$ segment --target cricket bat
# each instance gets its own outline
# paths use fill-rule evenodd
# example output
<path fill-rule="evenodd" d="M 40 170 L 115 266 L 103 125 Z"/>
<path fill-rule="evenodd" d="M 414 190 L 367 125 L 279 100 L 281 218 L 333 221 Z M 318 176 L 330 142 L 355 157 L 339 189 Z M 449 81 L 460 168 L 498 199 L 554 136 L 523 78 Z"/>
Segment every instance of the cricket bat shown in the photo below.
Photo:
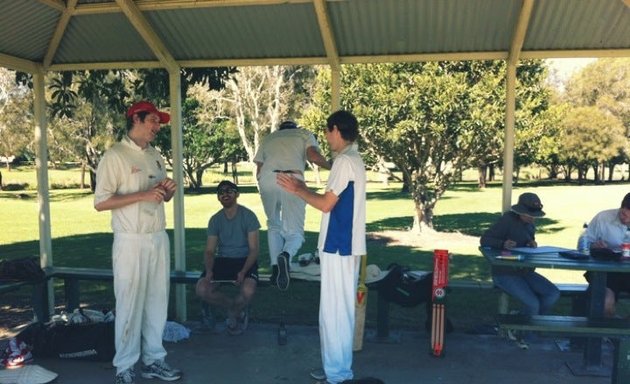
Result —
<path fill-rule="evenodd" d="M 364 334 L 368 290 L 365 284 L 366 277 L 367 255 L 361 256 L 361 261 L 359 283 L 357 290 L 357 295 L 355 305 L 355 323 L 353 345 L 353 351 L 358 351 L 362 350 Z"/>
<path fill-rule="evenodd" d="M 431 354 L 436 357 L 441 357 L 444 349 L 445 309 L 446 289 L 448 282 L 448 250 L 436 250 L 434 252 L 434 265 L 432 291 L 432 317 L 431 340 Z"/>

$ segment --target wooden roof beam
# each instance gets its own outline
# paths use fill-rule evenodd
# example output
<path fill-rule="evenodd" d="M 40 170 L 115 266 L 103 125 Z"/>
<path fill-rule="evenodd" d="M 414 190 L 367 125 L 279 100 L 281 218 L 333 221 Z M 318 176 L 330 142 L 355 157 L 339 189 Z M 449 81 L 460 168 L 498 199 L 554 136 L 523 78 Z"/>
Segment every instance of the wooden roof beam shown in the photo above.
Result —
<path fill-rule="evenodd" d="M 332 29 L 326 5 L 326 0 L 313 0 L 313 1 L 322 38 L 329 64 L 333 70 L 340 70 L 340 61 L 333 32 Z"/>
<path fill-rule="evenodd" d="M 132 0 L 116 0 L 116 2 L 134 27 L 139 33 L 162 64 L 170 71 L 177 71 L 180 67 L 170 52 L 141 12 Z"/>
<path fill-rule="evenodd" d="M 63 9 L 62 14 L 56 27 L 50 42 L 46 53 L 43 62 L 43 67 L 48 68 L 52 62 L 52 61 L 62 39 L 73 12 L 76 6 L 78 0 L 69 0 L 67 7 Z"/>
<path fill-rule="evenodd" d="M 513 35 L 508 58 L 509 64 L 516 65 L 519 59 L 529 23 L 529 22 L 533 8 L 533 4 L 534 0 L 523 0 L 523 2 L 517 23 Z"/>
<path fill-rule="evenodd" d="M 142 11 L 152 11 L 172 9 L 188 9 L 218 7 L 245 6 L 275 5 L 286 4 L 301 4 L 313 2 L 312 0 L 136 0 L 135 5 Z M 80 4 L 77 8 L 75 14 L 82 14 L 117 13 L 121 11 L 119 7 L 112 3 L 90 3 L 88 4 Z"/>
<path fill-rule="evenodd" d="M 30 73 L 32 74 L 35 73 L 39 70 L 40 66 L 38 63 L 6 54 L 0 53 L 0 67 L 4 67 L 12 70 Z"/>
<path fill-rule="evenodd" d="M 41 3 L 45 5 L 55 9 L 63 12 L 66 8 L 64 1 L 60 0 L 37 0 Z"/>

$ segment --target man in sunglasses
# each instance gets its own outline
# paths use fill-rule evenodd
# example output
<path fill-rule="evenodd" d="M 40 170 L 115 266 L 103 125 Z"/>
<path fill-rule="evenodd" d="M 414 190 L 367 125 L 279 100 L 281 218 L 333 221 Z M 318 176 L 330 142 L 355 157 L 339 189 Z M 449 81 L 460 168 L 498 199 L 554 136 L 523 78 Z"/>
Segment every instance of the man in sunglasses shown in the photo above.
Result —
<path fill-rule="evenodd" d="M 255 214 L 249 209 L 237 203 L 239 193 L 237 185 L 227 180 L 222 180 L 217 187 L 217 197 L 223 208 L 213 215 L 209 220 L 207 232 L 207 242 L 204 254 L 204 260 L 205 270 L 202 274 L 196 286 L 196 294 L 209 304 L 225 308 L 227 312 L 226 326 L 229 335 L 240 335 L 247 328 L 248 318 L 247 307 L 255 293 L 258 280 L 258 267 L 257 260 L 259 252 L 259 234 L 260 224 Z M 232 282 L 240 288 L 239 293 L 233 298 L 218 290 L 222 282 Z"/>

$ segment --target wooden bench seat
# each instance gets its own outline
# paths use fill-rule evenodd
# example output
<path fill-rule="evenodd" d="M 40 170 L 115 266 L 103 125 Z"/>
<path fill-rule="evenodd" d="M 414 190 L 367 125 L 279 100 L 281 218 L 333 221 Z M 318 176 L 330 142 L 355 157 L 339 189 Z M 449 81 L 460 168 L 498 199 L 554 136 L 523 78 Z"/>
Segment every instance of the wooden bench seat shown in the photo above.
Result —
<path fill-rule="evenodd" d="M 0 284 L 0 293 L 2 293 L 14 291 L 19 289 L 24 286 L 28 285 L 33 283 L 26 281 L 1 281 Z"/>
<path fill-rule="evenodd" d="M 600 337 L 619 338 L 630 337 L 630 321 L 626 319 L 610 318 L 599 318 L 593 319 L 585 317 L 575 316 L 564 316 L 542 315 L 531 316 L 516 314 L 504 314 L 495 316 L 500 329 L 506 329 L 552 333 L 559 333 L 577 336 L 587 336 Z"/>

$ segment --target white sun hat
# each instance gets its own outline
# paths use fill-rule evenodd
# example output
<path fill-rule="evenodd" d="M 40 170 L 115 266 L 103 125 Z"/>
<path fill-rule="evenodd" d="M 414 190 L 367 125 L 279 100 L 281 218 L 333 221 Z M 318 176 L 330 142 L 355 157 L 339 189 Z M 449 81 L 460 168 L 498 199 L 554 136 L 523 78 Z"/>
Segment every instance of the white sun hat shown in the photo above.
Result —
<path fill-rule="evenodd" d="M 48 370 L 38 365 L 26 365 L 19 368 L 0 370 L 0 384 L 45 384 L 50 382 L 57 378 L 58 374 Z"/>
<path fill-rule="evenodd" d="M 383 279 L 390 272 L 389 270 L 383 271 L 375 264 L 371 264 L 366 266 L 366 284 L 369 284 L 377 282 Z"/>

